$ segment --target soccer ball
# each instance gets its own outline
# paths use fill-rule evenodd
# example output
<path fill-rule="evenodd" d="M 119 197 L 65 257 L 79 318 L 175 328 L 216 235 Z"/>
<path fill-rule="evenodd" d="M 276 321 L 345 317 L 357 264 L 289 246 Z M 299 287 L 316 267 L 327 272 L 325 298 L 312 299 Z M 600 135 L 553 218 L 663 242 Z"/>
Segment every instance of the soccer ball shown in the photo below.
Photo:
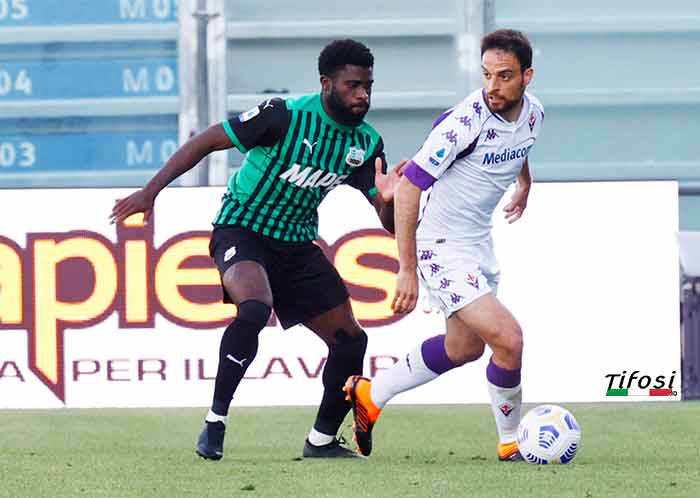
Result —
<path fill-rule="evenodd" d="M 564 408 L 554 405 L 543 405 L 530 410 L 522 419 L 517 430 L 517 441 L 520 453 L 526 461 L 536 464 L 560 463 L 564 464 L 570 462 L 574 457 L 580 445 L 581 435 L 581 428 L 571 413 Z"/>

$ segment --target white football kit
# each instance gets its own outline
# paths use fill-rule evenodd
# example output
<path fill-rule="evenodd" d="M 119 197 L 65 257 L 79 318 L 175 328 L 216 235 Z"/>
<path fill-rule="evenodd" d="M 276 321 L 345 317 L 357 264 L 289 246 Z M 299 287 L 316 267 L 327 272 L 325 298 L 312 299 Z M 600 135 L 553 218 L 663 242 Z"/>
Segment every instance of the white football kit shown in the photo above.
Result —
<path fill-rule="evenodd" d="M 479 89 L 440 116 L 422 147 L 406 167 L 404 174 L 413 183 L 424 191 L 430 189 L 416 233 L 418 272 L 432 299 L 448 316 L 484 294 L 497 291 L 499 271 L 493 248 L 491 233 L 493 212 L 510 185 L 515 181 L 520 172 L 541 128 L 544 116 L 543 105 L 532 95 L 525 92 L 522 110 L 518 119 L 512 123 L 489 111 L 484 98 L 484 89 Z"/>

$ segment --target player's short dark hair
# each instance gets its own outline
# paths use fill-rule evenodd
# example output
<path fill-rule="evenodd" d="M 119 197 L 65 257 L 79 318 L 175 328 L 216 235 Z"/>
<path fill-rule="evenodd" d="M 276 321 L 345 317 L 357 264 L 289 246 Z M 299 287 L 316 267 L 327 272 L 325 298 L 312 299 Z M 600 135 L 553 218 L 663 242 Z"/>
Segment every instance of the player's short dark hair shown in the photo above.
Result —
<path fill-rule="evenodd" d="M 481 45 L 481 55 L 483 56 L 484 52 L 490 49 L 500 49 L 504 51 L 513 53 L 517 58 L 523 71 L 532 66 L 532 48 L 529 40 L 526 35 L 519 31 L 510 29 L 499 29 L 488 34 L 482 38 Z"/>
<path fill-rule="evenodd" d="M 324 47 L 318 58 L 318 69 L 320 75 L 332 76 L 336 71 L 349 64 L 368 68 L 373 66 L 374 62 L 374 58 L 369 48 L 360 42 L 350 39 L 335 40 Z"/>

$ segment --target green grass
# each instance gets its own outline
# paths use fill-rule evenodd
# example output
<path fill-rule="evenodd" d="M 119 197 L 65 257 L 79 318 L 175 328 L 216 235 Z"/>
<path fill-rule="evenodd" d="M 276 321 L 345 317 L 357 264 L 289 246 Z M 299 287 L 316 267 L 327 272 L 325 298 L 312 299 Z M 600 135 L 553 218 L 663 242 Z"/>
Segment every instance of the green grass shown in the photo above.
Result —
<path fill-rule="evenodd" d="M 375 451 L 369 460 L 317 461 L 299 459 L 303 441 L 316 410 L 309 408 L 267 408 L 234 410 L 222 462 L 207 462 L 196 457 L 193 450 L 204 409 L 0 411 L 0 497 L 105 498 L 148 497 L 402 497 L 640 497 L 700 497 L 697 466 L 700 461 L 699 439 L 700 403 L 569 405 L 583 428 L 583 447 L 570 465 L 539 467 L 524 463 L 498 463 L 495 457 L 495 428 L 488 406 L 388 407 L 375 431 Z"/>

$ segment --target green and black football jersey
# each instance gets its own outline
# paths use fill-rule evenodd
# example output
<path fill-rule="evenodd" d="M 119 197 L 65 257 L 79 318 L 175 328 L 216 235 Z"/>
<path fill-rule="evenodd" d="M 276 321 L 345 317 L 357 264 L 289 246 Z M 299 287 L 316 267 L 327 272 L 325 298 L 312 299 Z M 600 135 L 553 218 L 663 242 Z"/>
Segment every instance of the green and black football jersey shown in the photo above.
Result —
<path fill-rule="evenodd" d="M 297 242 L 315 240 L 318 235 L 318 206 L 329 191 L 341 184 L 348 184 L 361 191 L 369 201 L 376 193 L 374 182 L 376 157 L 380 157 L 386 172 L 386 164 L 381 137 L 373 127 L 364 121 L 358 126 L 346 126 L 331 119 L 323 109 L 320 93 L 292 99 L 271 99 L 222 124 L 234 146 L 247 154 L 241 167 L 231 178 L 220 209 L 214 221 L 214 225 L 237 225 L 278 240 Z"/>

